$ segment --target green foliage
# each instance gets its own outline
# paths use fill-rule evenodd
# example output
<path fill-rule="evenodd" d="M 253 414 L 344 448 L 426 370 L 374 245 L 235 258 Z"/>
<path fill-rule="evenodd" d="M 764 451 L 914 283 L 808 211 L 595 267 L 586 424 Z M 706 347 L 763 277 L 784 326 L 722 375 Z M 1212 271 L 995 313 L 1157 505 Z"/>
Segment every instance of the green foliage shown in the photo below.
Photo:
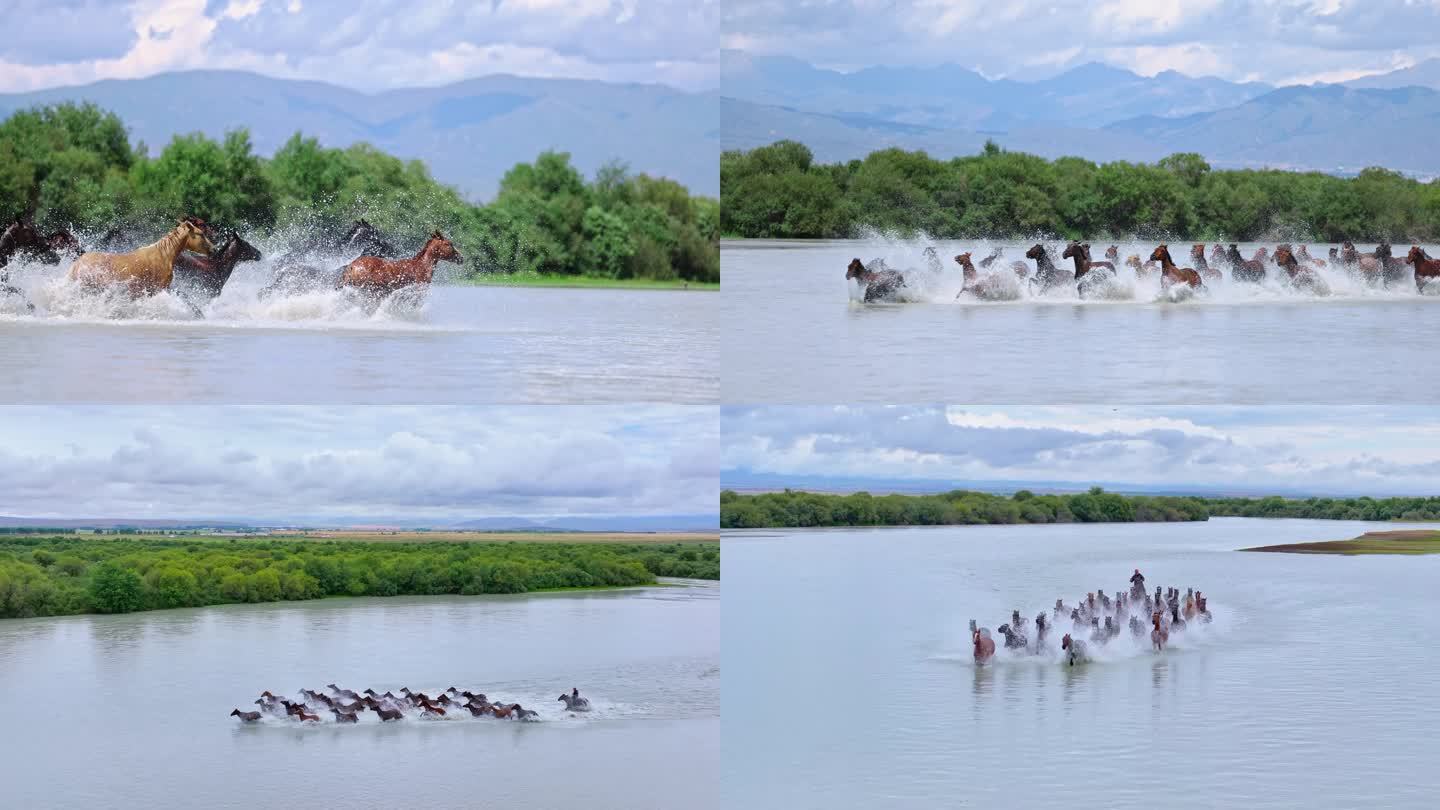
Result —
<path fill-rule="evenodd" d="M 120 119 L 91 105 L 62 104 L 17 112 L 0 123 L 0 222 L 32 211 L 41 225 L 101 233 L 118 226 L 155 230 L 167 228 L 188 213 L 222 224 L 265 232 L 301 229 L 342 230 L 362 216 L 388 233 L 419 235 L 442 229 L 466 258 L 465 274 L 522 273 L 719 282 L 719 201 L 692 196 L 675 181 L 630 174 L 624 164 L 610 163 L 588 184 L 565 153 L 545 151 L 532 163 L 518 164 L 504 176 L 497 199 L 487 205 L 473 205 L 453 189 L 436 181 L 421 161 L 404 161 L 363 144 L 335 150 L 297 133 L 268 160 L 254 154 L 248 131 L 234 129 L 217 142 L 199 133 L 177 136 L 153 160 L 131 145 Z"/>
<path fill-rule="evenodd" d="M 0 536 L 0 618 L 92 613 L 116 613 L 230 603 L 302 600 L 334 596 L 383 596 L 433 594 L 511 594 L 538 590 L 652 584 L 657 576 L 720 579 L 719 543 L 681 544 L 567 543 L 383 543 L 283 541 L 209 541 L 157 539 L 130 540 L 12 535 Z"/>
<path fill-rule="evenodd" d="M 721 527 L 728 528 L 1048 523 L 1204 521 L 1209 517 L 1204 501 L 1194 498 L 1129 496 L 1107 493 L 1098 487 L 1079 495 L 1037 495 L 1025 489 L 1009 497 L 987 493 L 959 490 L 936 495 L 896 495 L 874 496 L 867 492 L 839 495 L 791 491 L 746 495 L 727 490 L 721 494 Z"/>
<path fill-rule="evenodd" d="M 1174 153 L 1153 165 L 1116 162 L 1099 165 L 1071 156 L 1051 161 L 987 144 L 979 155 L 940 161 L 920 152 L 886 149 L 844 164 L 816 164 L 808 147 L 791 140 L 747 151 L 727 151 L 721 155 L 721 230 L 727 234 L 752 238 L 834 238 L 854 236 L 868 227 L 910 235 L 920 230 L 935 238 L 1009 238 L 1127 236 L 1244 241 L 1271 236 L 1322 241 L 1434 241 L 1440 238 L 1440 179 L 1425 184 L 1384 169 L 1368 168 L 1352 179 L 1275 170 L 1216 171 L 1197 153 Z"/>
<path fill-rule="evenodd" d="M 1419 521 L 1440 520 L 1440 497 L 1427 497 L 1373 499 L 1369 497 L 1288 499 L 1274 496 L 1257 499 L 1243 498 L 1207 498 L 1204 502 L 1212 515 L 1266 518 L 1295 518 L 1374 521 Z"/>

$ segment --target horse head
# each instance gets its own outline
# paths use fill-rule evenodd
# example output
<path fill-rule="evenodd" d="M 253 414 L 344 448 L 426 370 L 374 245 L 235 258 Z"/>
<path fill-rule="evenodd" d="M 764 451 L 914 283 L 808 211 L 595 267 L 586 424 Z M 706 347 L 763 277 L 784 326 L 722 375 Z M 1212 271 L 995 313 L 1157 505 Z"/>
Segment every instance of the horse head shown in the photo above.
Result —
<path fill-rule="evenodd" d="M 1167 245 L 1162 243 L 1153 250 L 1149 258 L 1150 261 L 1170 261 L 1170 256 Z"/>
<path fill-rule="evenodd" d="M 1067 258 L 1077 257 L 1084 258 L 1083 248 L 1078 241 L 1070 241 L 1062 253 L 1062 258 Z"/>
<path fill-rule="evenodd" d="M 868 276 L 868 272 L 859 258 L 853 258 L 847 267 L 846 280 L 863 280 Z"/>
<path fill-rule="evenodd" d="M 425 246 L 424 252 L 430 254 L 435 259 L 453 262 L 458 264 L 462 262 L 461 256 L 451 241 L 445 237 L 437 230 L 432 233 Z"/>
<path fill-rule="evenodd" d="M 1193 244 L 1191 251 L 1191 256 L 1196 259 L 1201 259 L 1205 258 L 1205 245 L 1202 243 L 1198 244 Z"/>
<path fill-rule="evenodd" d="M 1045 249 L 1043 244 L 1037 244 L 1026 251 L 1025 256 L 1030 259 L 1038 261 L 1041 257 L 1045 255 Z"/>
<path fill-rule="evenodd" d="M 192 217 L 188 217 L 179 221 L 177 225 L 177 231 L 183 231 L 183 249 L 204 255 L 209 255 L 216 249 L 206 235 L 205 226 L 202 221 Z"/>
<path fill-rule="evenodd" d="M 1412 246 L 1405 261 L 1418 267 L 1420 264 L 1428 259 L 1423 249 L 1418 246 Z"/>

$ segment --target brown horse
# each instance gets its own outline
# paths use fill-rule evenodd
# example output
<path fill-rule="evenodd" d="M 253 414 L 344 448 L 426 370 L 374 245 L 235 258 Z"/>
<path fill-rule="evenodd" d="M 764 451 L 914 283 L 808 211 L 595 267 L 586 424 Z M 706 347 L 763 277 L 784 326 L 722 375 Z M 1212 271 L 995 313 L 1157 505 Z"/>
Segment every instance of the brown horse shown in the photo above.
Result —
<path fill-rule="evenodd" d="M 1221 244 L 1217 243 L 1212 246 L 1209 258 L 1209 260 L 1218 264 L 1223 263 L 1227 260 L 1227 255 L 1224 248 Z"/>
<path fill-rule="evenodd" d="M 299 722 L 319 722 L 320 719 L 318 715 L 310 714 L 302 710 L 296 713 L 296 716 Z"/>
<path fill-rule="evenodd" d="M 995 656 L 995 644 L 993 640 L 978 629 L 972 632 L 973 654 L 977 664 L 983 664 Z"/>
<path fill-rule="evenodd" d="M 1105 254 L 1106 260 L 1110 262 L 1112 266 L 1116 264 L 1120 261 L 1119 256 L 1119 251 L 1118 246 L 1112 244 L 1106 249 Z"/>
<path fill-rule="evenodd" d="M 1405 261 L 1414 266 L 1414 274 L 1417 291 L 1423 292 L 1426 284 L 1436 279 L 1440 279 L 1440 260 L 1429 259 L 1424 250 L 1418 246 L 1412 246 Z"/>
<path fill-rule="evenodd" d="M 1301 244 L 1294 252 L 1295 257 L 1300 261 L 1311 264 L 1317 267 L 1322 268 L 1326 266 L 1326 261 L 1314 257 L 1309 254 L 1307 245 Z"/>
<path fill-rule="evenodd" d="M 46 264 L 57 264 L 66 252 L 77 256 L 82 252 L 77 239 L 70 232 L 63 229 L 54 232 L 48 236 L 42 236 L 28 219 L 17 219 L 0 234 L 0 268 L 4 267 L 18 254 Z"/>
<path fill-rule="evenodd" d="M 428 715 L 445 716 L 446 712 L 445 709 L 430 703 L 422 703 L 420 707 L 422 715 Z"/>
<path fill-rule="evenodd" d="M 1243 259 L 1239 252 L 1236 244 L 1231 243 L 1226 254 L 1226 260 L 1230 263 L 1232 279 L 1241 282 L 1257 283 L 1263 281 L 1266 273 L 1263 262 Z"/>
<path fill-rule="evenodd" d="M 331 708 L 330 710 L 334 716 L 337 723 L 358 723 L 358 716 L 353 712 L 344 711 L 337 708 Z"/>
<path fill-rule="evenodd" d="M 488 704 L 484 705 L 476 705 L 466 704 L 463 708 L 467 709 L 473 717 L 478 717 L 485 716 L 491 713 L 491 708 Z"/>
<path fill-rule="evenodd" d="M 393 721 L 402 719 L 404 715 L 399 709 L 390 709 L 381 707 L 374 710 L 380 718 L 381 722 Z"/>
<path fill-rule="evenodd" d="M 518 706 L 518 704 L 513 704 L 506 706 L 497 705 L 491 707 L 491 713 L 494 717 L 504 719 L 513 717 L 514 711 Z"/>
<path fill-rule="evenodd" d="M 1074 275 L 1075 280 L 1078 281 L 1088 273 L 1097 269 L 1107 269 L 1114 273 L 1114 265 L 1109 261 L 1095 262 L 1089 260 L 1088 251 L 1088 245 L 1083 245 L 1077 241 L 1071 241 L 1062 253 L 1062 258 L 1072 258 L 1075 266 Z"/>
<path fill-rule="evenodd" d="M 1162 651 L 1168 641 L 1168 632 L 1161 625 L 1161 617 L 1159 612 L 1155 612 L 1152 616 L 1152 622 L 1153 628 L 1151 634 L 1152 646 L 1157 651 Z"/>
<path fill-rule="evenodd" d="M 68 277 L 90 287 L 102 287 L 117 283 L 124 284 L 132 297 L 154 294 L 169 287 L 173 279 L 175 260 L 183 250 L 209 255 L 215 248 L 205 234 L 203 226 L 190 219 L 180 221 L 172 231 L 155 243 L 126 254 L 88 252 L 80 256 L 71 267 Z"/>
<path fill-rule="evenodd" d="M 1046 291 L 1053 287 L 1070 283 L 1075 280 L 1073 274 L 1057 267 L 1046 250 L 1044 244 L 1037 244 L 1027 250 L 1025 257 L 1036 261 L 1036 269 L 1035 278 L 1031 280 L 1032 285 L 1038 283 L 1042 292 Z"/>
<path fill-rule="evenodd" d="M 1160 262 L 1162 267 L 1161 278 L 1162 288 L 1167 288 L 1178 283 L 1188 284 L 1191 288 L 1200 288 L 1203 284 L 1201 277 L 1193 268 L 1180 268 L 1176 266 L 1171 257 L 1166 244 L 1161 244 L 1152 253 L 1151 260 Z"/>
<path fill-rule="evenodd" d="M 903 275 L 897 271 L 889 270 L 874 271 L 867 269 L 860 259 L 854 257 L 847 267 L 846 279 L 856 281 L 864 287 L 864 302 L 879 302 L 897 300 L 900 289 L 906 287 Z"/>
<path fill-rule="evenodd" d="M 1204 244 L 1196 244 L 1192 246 L 1191 255 L 1195 265 L 1195 269 L 1201 274 L 1202 279 L 1213 280 L 1219 280 L 1222 276 L 1220 271 L 1209 267 L 1206 257 Z"/>
<path fill-rule="evenodd" d="M 230 716 L 239 717 L 242 722 L 251 723 L 259 721 L 262 715 L 259 711 L 253 711 L 243 712 L 237 708 L 230 713 Z"/>
<path fill-rule="evenodd" d="M 452 243 L 437 230 L 430 237 L 417 254 L 410 259 L 388 260 L 373 256 L 361 256 L 349 263 L 342 272 L 340 285 L 364 291 L 374 295 L 385 295 L 410 285 L 427 285 L 432 282 L 435 264 L 439 261 L 461 262 L 462 258 Z"/>
<path fill-rule="evenodd" d="M 183 252 L 177 256 L 174 266 L 174 283 L 177 287 L 188 286 L 211 300 L 219 296 L 236 266 L 241 262 L 258 261 L 263 257 L 260 251 L 232 231 L 228 241 L 209 256 L 200 256 Z"/>

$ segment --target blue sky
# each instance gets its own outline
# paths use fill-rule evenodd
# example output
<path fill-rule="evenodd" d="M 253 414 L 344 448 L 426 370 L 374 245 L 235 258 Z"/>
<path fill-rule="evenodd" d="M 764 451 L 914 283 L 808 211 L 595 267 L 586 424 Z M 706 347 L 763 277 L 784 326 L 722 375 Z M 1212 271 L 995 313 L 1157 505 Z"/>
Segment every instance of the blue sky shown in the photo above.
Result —
<path fill-rule="evenodd" d="M 874 65 L 931 65 L 954 62 L 993 77 L 1040 78 L 1089 61 L 1105 62 L 1149 76 L 1168 68 L 1188 74 L 1285 84 L 1344 80 L 1405 67 L 1440 54 L 1440 7 L 1434 0 L 1012 0 L 1003 3 L 963 0 L 727 0 L 723 14 L 723 46 L 759 54 L 793 56 L 818 65 L 844 70 Z"/>
<path fill-rule="evenodd" d="M 662 83 L 687 89 L 712 89 L 718 81 L 719 0 L 262 0 L 11 0 L 5 4 L 5 36 L 0 37 L 0 92 L 29 90 L 115 78 L 134 78 L 177 69 L 238 68 L 280 77 L 318 79 L 363 89 L 440 84 L 492 73 Z"/>
<path fill-rule="evenodd" d="M 800 477 L 861 478 L 874 481 L 945 480 L 960 486 L 969 481 L 1062 482 L 1082 488 L 1096 482 L 1121 483 L 1143 488 L 1196 487 L 1259 493 L 1281 490 L 1323 494 L 1440 495 L 1440 415 L 1423 408 L 1187 408 L 1180 410 L 1081 408 L 994 409 L 936 405 L 893 407 L 726 407 L 722 412 L 721 483 L 742 473 Z"/>
<path fill-rule="evenodd" d="M 220 517 L 285 519 L 297 516 L 397 516 L 442 520 L 499 516 L 712 514 L 717 511 L 718 426 L 712 409 L 676 407 L 529 407 L 323 408 L 193 407 L 0 407 L 0 514 L 33 517 L 108 517 L 153 518 Z"/>

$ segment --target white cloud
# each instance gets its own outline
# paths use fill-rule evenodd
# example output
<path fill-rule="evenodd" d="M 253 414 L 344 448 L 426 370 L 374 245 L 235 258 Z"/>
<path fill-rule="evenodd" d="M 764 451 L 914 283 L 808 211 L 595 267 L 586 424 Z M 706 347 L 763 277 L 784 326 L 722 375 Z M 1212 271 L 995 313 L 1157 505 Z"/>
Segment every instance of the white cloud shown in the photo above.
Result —
<path fill-rule="evenodd" d="M 408 408 L 269 408 L 189 406 L 173 408 L 0 408 L 0 514 L 55 517 L 225 517 L 263 519 L 364 516 L 443 521 L 492 515 L 624 515 L 713 513 L 717 507 L 718 426 L 712 409 L 672 407 Z"/>

